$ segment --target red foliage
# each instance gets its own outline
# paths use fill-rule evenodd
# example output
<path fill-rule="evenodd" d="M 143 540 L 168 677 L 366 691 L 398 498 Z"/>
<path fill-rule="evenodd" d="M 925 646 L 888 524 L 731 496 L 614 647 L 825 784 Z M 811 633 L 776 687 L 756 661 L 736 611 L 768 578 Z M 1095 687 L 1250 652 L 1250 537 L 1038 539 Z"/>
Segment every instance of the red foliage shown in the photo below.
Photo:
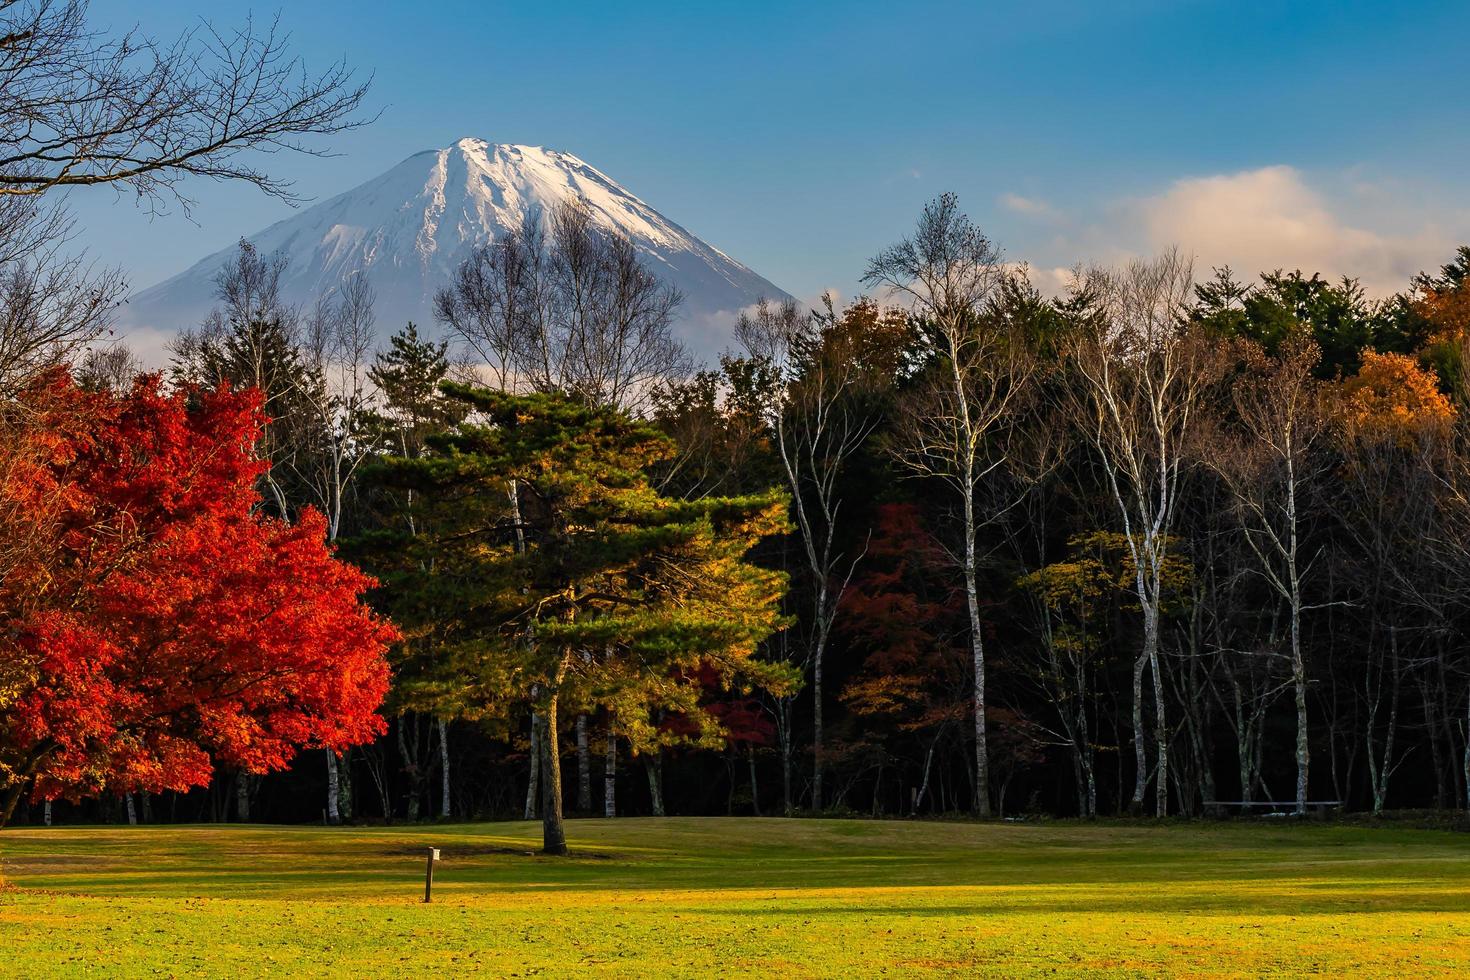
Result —
<path fill-rule="evenodd" d="M 42 423 L 28 428 L 42 450 L 0 469 L 0 521 L 11 523 L 27 512 L 45 517 L 39 546 L 11 562 L 0 595 L 4 656 L 15 664 L 9 697 L 0 690 L 0 789 L 34 775 L 39 796 L 186 788 L 207 783 L 215 764 L 259 772 L 284 767 L 303 745 L 339 748 L 369 740 L 384 728 L 375 712 L 389 686 L 385 651 L 397 633 L 359 601 L 373 580 L 335 558 L 325 540 L 323 519 L 310 510 L 290 525 L 255 512 L 261 464 L 251 451 L 263 420 L 256 392 L 164 394 L 157 377 L 145 378 L 124 398 L 83 392 L 59 376 L 29 396 Z"/>
<path fill-rule="evenodd" d="M 705 664 L 690 677 L 702 688 L 701 708 L 720 723 L 727 745 L 765 747 L 773 742 L 775 727 L 769 713 L 757 699 L 740 696 L 723 688 L 718 671 Z M 694 738 L 700 734 L 700 726 L 686 714 L 670 713 L 661 720 L 660 728 L 679 737 Z"/>
<path fill-rule="evenodd" d="M 962 598 L 952 585 L 953 571 L 940 546 L 925 529 L 916 506 L 909 504 L 881 505 L 864 572 L 844 598 L 843 631 L 853 649 L 864 654 L 862 667 L 840 696 L 856 713 L 871 719 L 888 718 L 902 730 L 914 731 L 963 720 L 969 704 L 969 656 L 966 638 L 967 625 Z"/>

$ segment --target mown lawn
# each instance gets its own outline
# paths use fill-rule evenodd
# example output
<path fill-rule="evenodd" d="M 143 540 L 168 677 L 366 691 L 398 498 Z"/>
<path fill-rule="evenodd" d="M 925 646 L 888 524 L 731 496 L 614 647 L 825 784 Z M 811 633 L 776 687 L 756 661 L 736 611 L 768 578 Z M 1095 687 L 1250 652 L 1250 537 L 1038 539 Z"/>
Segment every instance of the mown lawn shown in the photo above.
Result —
<path fill-rule="evenodd" d="M 534 856 L 538 825 L 518 823 L 372 829 L 279 827 L 14 828 L 0 832 L 0 974 L 8 976 L 629 976 L 1053 975 L 1470 975 L 1470 836 L 1448 832 L 1330 825 L 1180 825 L 972 824 L 673 818 L 574 821 L 568 826 L 575 853 L 569 860 Z M 442 847 L 433 905 L 421 905 L 424 845 Z"/>

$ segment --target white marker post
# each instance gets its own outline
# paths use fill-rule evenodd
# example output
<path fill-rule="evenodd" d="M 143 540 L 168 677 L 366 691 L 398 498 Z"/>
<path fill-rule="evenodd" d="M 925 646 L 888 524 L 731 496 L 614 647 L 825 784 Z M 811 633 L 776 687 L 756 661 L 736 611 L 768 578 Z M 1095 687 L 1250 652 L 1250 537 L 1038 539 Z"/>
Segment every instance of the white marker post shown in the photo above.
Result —
<path fill-rule="evenodd" d="M 433 878 L 434 866 L 440 859 L 440 850 L 437 848 L 427 848 L 426 878 L 425 883 L 424 903 L 430 903 Z"/>

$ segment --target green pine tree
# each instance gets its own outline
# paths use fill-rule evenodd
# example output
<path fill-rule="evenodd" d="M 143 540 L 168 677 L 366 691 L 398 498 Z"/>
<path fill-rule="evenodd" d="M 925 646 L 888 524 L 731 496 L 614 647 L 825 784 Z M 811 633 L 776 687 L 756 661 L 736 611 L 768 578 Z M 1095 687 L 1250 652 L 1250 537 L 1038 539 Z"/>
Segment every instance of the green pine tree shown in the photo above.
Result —
<path fill-rule="evenodd" d="M 786 576 L 749 563 L 745 555 L 761 539 L 787 530 L 787 500 L 778 493 L 684 501 L 662 496 L 650 483 L 647 470 L 670 457 L 673 443 L 647 423 L 551 394 L 521 396 L 447 383 L 441 389 L 473 413 L 467 421 L 430 440 L 425 455 L 387 458 L 375 471 L 383 485 L 417 491 L 417 535 L 381 531 L 365 544 L 377 558 L 390 609 L 411 636 L 416 625 L 435 631 L 433 660 L 410 665 L 422 704 L 441 714 L 501 722 L 529 704 L 542 720 L 543 773 L 559 773 L 558 714 L 563 707 L 640 707 L 619 717 L 647 717 L 651 708 L 682 715 L 696 743 L 719 744 L 721 726 L 700 707 L 701 679 L 713 676 L 729 688 L 786 690 L 795 680 L 787 668 L 754 659 L 758 644 L 785 623 L 779 611 Z M 545 852 L 566 853 L 560 779 L 542 780 Z M 636 743 L 657 738 L 651 731 L 629 733 Z"/>

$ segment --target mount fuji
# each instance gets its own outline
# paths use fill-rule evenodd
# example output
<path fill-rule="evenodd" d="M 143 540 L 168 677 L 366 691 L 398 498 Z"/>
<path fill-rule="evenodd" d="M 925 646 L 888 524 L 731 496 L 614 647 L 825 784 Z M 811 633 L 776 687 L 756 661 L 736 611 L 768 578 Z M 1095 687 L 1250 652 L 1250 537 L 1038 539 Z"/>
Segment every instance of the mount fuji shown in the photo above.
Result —
<path fill-rule="evenodd" d="M 416 153 L 378 177 L 246 237 L 264 254 L 282 253 L 287 263 L 281 286 L 285 302 L 304 306 L 354 273 L 366 273 L 375 291 L 377 323 L 385 336 L 410 320 L 432 330 L 432 299 L 472 249 L 520 226 L 524 216 L 542 214 L 564 199 L 581 199 L 596 222 L 632 239 L 652 273 L 680 290 L 685 299 L 677 312 L 676 331 L 697 355 L 709 356 L 724 348 L 737 311 L 763 297 L 776 301 L 788 294 L 728 255 L 694 236 L 589 164 L 571 154 L 533 146 L 494 144 L 467 137 L 446 148 Z M 233 247 L 208 256 L 183 272 L 133 296 L 118 316 L 120 327 L 168 333 L 200 323 L 215 303 L 214 277 L 233 252 Z"/>

